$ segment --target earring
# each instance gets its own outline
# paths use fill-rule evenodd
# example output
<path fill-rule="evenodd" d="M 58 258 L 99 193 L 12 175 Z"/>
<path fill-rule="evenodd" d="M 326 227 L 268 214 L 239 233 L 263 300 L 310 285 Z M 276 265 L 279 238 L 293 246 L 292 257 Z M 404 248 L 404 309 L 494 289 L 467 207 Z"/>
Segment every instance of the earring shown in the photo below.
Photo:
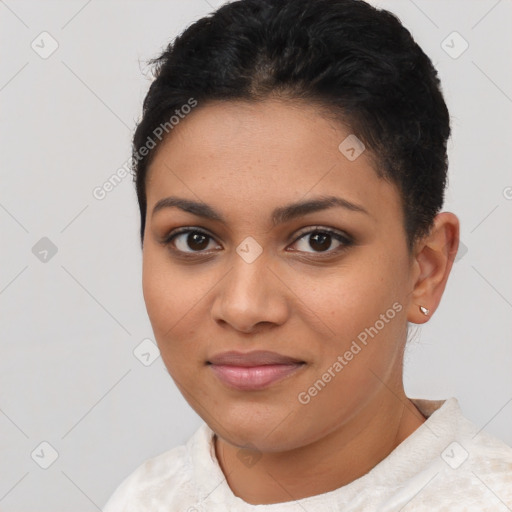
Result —
<path fill-rule="evenodd" d="M 426 316 L 430 315 L 429 314 L 429 309 L 425 307 L 420 305 L 419 308 L 422 313 Z"/>

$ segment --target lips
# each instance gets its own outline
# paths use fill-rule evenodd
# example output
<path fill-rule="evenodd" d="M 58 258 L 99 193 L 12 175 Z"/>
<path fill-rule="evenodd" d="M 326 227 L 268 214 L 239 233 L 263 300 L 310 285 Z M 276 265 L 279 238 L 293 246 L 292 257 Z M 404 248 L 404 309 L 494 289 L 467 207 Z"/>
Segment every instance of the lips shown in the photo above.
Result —
<path fill-rule="evenodd" d="M 224 365 L 244 367 L 251 367 L 269 365 L 281 365 L 303 363 L 303 361 L 276 353 L 271 351 L 255 351 L 244 353 L 233 351 L 225 352 L 214 356 L 209 359 L 208 363 L 216 365 Z"/>
<path fill-rule="evenodd" d="M 261 390 L 293 374 L 303 367 L 306 362 L 270 351 L 254 351 L 246 353 L 232 351 L 218 354 L 210 358 L 207 363 L 216 376 L 229 387 L 241 390 Z"/>

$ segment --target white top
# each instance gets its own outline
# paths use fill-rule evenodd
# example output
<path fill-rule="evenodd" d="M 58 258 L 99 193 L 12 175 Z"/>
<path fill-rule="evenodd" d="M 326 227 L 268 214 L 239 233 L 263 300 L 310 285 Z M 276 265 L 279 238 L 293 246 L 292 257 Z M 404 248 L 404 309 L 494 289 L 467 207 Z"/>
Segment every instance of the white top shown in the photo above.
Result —
<path fill-rule="evenodd" d="M 452 512 L 457 511 L 496 512 L 512 510 L 512 448 L 482 431 L 463 416 L 457 400 L 452 398 L 444 401 L 410 399 L 428 419 L 369 472 L 350 483 L 333 491 L 295 501 L 266 505 L 251 505 L 234 495 L 226 481 L 215 455 L 212 430 L 204 423 L 187 442 L 145 462 L 123 481 L 106 505 L 102 512 L 231 512 L 302 512 L 407 511 Z"/>

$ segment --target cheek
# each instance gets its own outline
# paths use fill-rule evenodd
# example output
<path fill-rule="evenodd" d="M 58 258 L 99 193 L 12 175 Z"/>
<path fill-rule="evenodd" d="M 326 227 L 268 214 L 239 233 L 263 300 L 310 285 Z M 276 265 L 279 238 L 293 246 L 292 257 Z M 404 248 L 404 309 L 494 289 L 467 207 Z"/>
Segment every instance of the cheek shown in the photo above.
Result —
<path fill-rule="evenodd" d="M 400 362 L 406 331 L 405 309 L 400 293 L 401 285 L 392 280 L 393 268 L 384 266 L 361 265 L 343 269 L 321 281 L 316 280 L 314 287 L 308 288 L 308 281 L 303 281 L 298 294 L 304 305 L 303 312 L 311 311 L 309 326 L 317 358 L 311 372 L 294 398 L 302 403 L 309 402 L 301 411 L 305 429 L 313 440 L 322 428 L 324 434 L 359 411 L 382 390 L 383 382 L 389 382 L 392 375 L 397 377 L 401 367 Z M 330 412 L 321 422 L 313 419 L 320 417 L 324 411 Z M 313 322 L 321 327 L 312 329 Z"/>
<path fill-rule="evenodd" d="M 406 335 L 406 315 L 405 300 L 407 289 L 402 264 L 399 257 L 387 259 L 384 254 L 378 258 L 354 258 L 328 275 L 324 275 L 320 281 L 317 276 L 307 280 L 297 279 L 294 289 L 304 305 L 302 312 L 309 312 L 309 326 L 316 331 L 315 351 L 318 356 L 318 365 L 314 371 L 319 377 L 336 363 L 338 356 L 342 357 L 343 371 L 337 373 L 336 383 L 329 388 L 350 389 L 356 400 L 360 398 L 379 382 L 377 375 L 384 380 L 398 365 Z"/>
<path fill-rule="evenodd" d="M 193 279 L 188 279 L 184 273 L 173 268 L 166 259 L 165 252 L 161 253 L 147 249 L 144 253 L 142 281 L 143 293 L 147 311 L 156 339 L 161 351 L 166 351 L 174 344 L 170 343 L 181 338 L 186 330 L 191 328 L 190 319 L 193 315 L 195 307 L 200 302 L 202 290 L 196 287 L 197 281 Z"/>
<path fill-rule="evenodd" d="M 357 335 L 361 330 L 374 324 L 396 301 L 402 305 L 407 292 L 403 269 L 400 262 L 393 258 L 386 257 L 364 258 L 356 255 L 333 271 L 305 277 L 298 272 L 288 277 L 294 281 L 292 288 L 304 305 L 303 310 L 311 312 L 311 318 L 316 320 L 326 333 L 346 339 Z M 395 319 L 395 309 L 391 313 Z"/>

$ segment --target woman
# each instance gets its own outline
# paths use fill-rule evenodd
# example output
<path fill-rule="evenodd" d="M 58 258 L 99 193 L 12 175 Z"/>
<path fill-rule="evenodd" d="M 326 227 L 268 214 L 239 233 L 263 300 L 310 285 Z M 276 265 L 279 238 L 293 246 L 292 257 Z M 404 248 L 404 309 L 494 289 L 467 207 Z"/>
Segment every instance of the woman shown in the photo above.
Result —
<path fill-rule="evenodd" d="M 473 426 L 462 414 L 456 399 L 435 401 L 407 398 L 402 383 L 402 364 L 409 323 L 427 323 L 439 305 L 458 248 L 460 223 L 454 214 L 442 211 L 447 171 L 446 144 L 450 134 L 449 116 L 433 64 L 394 15 L 356 0 L 239 0 L 194 23 L 156 59 L 156 77 L 145 100 L 143 117 L 134 135 L 133 160 L 141 218 L 144 298 L 165 366 L 188 402 L 205 422 L 187 443 L 146 462 L 124 480 L 107 504 L 105 512 L 153 511 L 426 510 L 499 510 L 512 506 L 512 449 Z"/>

